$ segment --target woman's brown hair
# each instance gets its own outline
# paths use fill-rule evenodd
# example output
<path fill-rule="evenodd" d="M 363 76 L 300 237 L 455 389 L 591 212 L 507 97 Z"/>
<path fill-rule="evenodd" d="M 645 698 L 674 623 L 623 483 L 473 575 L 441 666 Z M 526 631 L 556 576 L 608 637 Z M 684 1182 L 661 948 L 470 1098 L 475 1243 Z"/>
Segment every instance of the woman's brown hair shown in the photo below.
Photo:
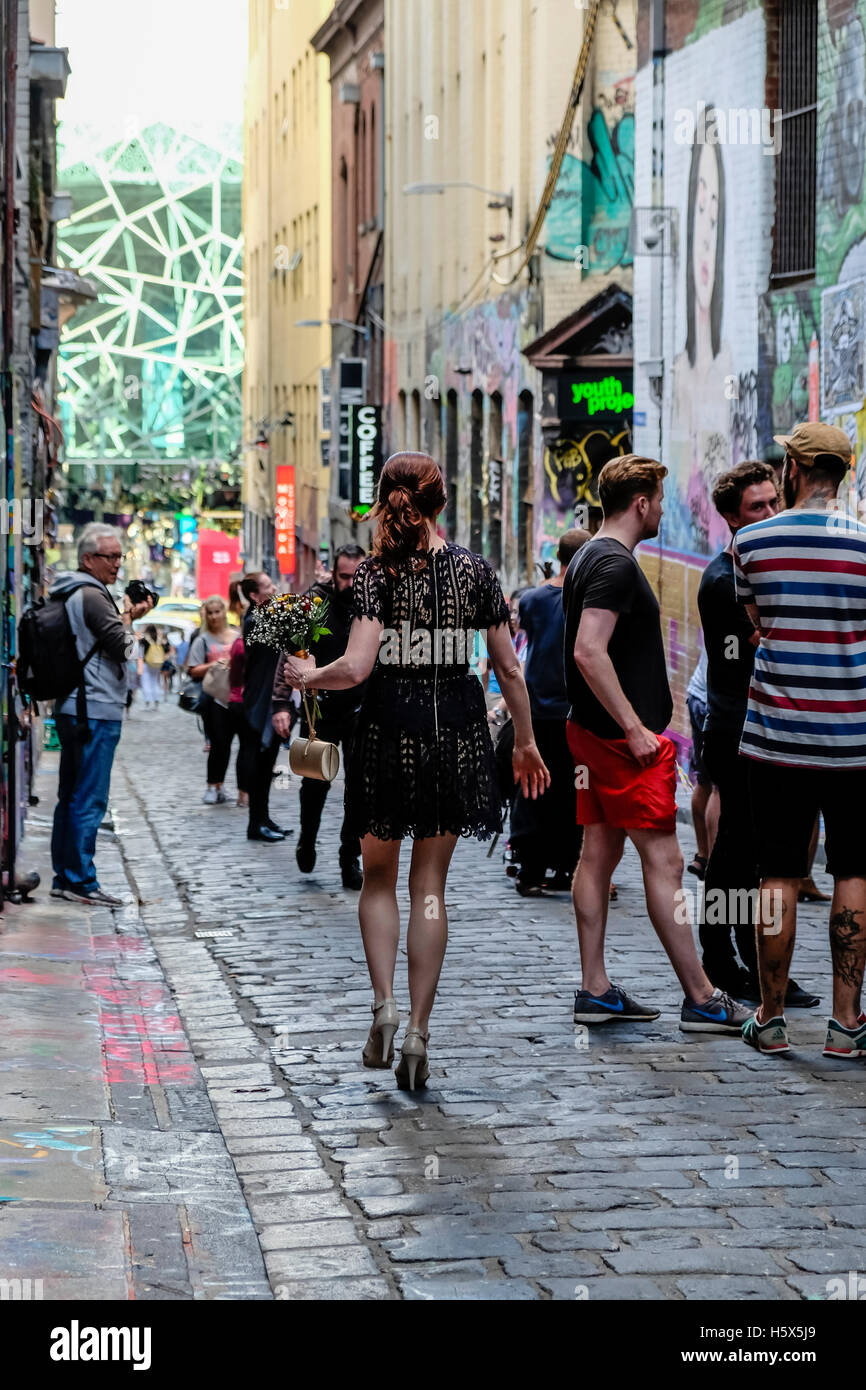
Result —
<path fill-rule="evenodd" d="M 412 556 L 427 536 L 426 522 L 433 519 L 445 504 L 445 494 L 441 471 L 433 458 L 426 454 L 415 452 L 401 452 L 391 456 L 384 465 L 379 481 L 377 502 L 371 515 L 378 523 L 372 547 L 373 554 L 381 559 L 386 570 L 395 575 L 401 562 Z"/>

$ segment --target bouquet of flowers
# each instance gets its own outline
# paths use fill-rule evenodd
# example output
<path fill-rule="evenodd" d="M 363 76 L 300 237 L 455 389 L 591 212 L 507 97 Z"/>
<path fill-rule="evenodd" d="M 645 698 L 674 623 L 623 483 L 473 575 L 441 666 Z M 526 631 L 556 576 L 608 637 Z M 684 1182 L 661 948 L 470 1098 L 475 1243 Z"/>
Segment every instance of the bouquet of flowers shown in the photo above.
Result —
<path fill-rule="evenodd" d="M 330 635 L 330 630 L 325 624 L 328 612 L 328 600 L 320 596 L 289 594 L 276 594 L 255 610 L 249 641 L 262 643 L 280 651 L 287 651 L 301 658 L 308 657 L 310 646 L 323 635 Z"/>

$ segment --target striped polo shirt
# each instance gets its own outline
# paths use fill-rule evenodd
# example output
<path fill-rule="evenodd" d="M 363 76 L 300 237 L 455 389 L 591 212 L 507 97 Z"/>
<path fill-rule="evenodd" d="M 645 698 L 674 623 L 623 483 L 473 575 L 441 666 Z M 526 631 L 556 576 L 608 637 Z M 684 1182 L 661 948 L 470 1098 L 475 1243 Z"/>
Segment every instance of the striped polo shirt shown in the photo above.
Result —
<path fill-rule="evenodd" d="M 756 604 L 763 633 L 756 654 L 740 751 L 749 757 L 789 765 L 827 769 L 866 768 L 866 526 L 849 514 L 797 507 L 743 528 L 733 537 L 732 550 L 738 599 Z"/>

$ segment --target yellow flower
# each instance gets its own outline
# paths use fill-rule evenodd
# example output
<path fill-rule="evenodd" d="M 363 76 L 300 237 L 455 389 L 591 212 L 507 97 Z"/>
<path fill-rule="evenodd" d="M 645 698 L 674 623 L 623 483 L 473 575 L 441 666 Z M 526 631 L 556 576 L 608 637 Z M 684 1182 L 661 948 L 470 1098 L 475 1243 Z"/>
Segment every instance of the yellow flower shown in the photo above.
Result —
<path fill-rule="evenodd" d="M 323 601 L 322 596 L 314 596 L 313 601 L 314 605 L 320 605 Z"/>

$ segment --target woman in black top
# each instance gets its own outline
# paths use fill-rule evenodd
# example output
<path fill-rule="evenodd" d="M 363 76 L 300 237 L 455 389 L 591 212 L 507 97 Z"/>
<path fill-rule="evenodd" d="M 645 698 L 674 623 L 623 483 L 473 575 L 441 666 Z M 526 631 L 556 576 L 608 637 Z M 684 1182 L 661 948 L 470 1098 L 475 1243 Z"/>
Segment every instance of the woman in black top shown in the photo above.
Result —
<path fill-rule="evenodd" d="M 358 913 L 374 994 L 374 1020 L 363 1058 L 365 1066 L 389 1067 L 399 1016 L 392 992 L 400 926 L 396 890 L 401 839 L 414 839 L 409 879 L 411 905 L 407 937 L 411 1015 L 396 1076 L 401 1089 L 426 1083 L 428 1023 L 446 947 L 445 881 L 458 835 L 487 839 L 500 829 L 500 805 L 493 748 L 482 687 L 468 666 L 475 632 L 481 628 L 515 728 L 514 774 L 525 795 L 538 796 L 550 779 L 533 739 L 528 696 L 508 627 L 509 612 L 493 569 L 483 558 L 438 537 L 434 521 L 446 503 L 442 478 L 435 461 L 425 454 L 401 453 L 388 459 L 379 482 L 373 555 L 360 563 L 354 579 L 352 627 L 345 656 L 317 670 L 313 659 L 285 658 L 285 675 L 294 684 L 314 689 L 345 689 L 369 679 L 346 777 L 347 814 L 361 838 L 365 878 Z"/>

